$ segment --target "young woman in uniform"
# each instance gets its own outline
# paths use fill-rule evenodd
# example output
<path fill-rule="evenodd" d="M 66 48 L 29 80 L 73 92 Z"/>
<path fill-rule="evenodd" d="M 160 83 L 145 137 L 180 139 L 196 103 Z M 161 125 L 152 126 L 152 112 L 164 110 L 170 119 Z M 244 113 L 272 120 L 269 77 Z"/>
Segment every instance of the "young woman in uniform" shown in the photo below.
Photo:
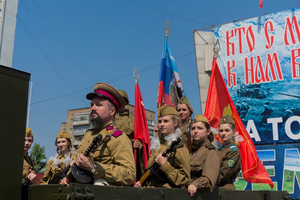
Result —
<path fill-rule="evenodd" d="M 76 157 L 71 152 L 71 141 L 69 136 L 67 132 L 63 131 L 60 131 L 57 136 L 55 142 L 56 147 L 57 145 L 57 154 L 53 157 L 51 157 L 47 163 L 46 169 L 44 174 L 40 182 L 42 184 L 48 184 L 49 181 L 57 174 L 65 170 L 66 167 L 70 165 L 71 161 Z M 59 180 L 58 182 L 55 184 L 59 184 Z"/>
<path fill-rule="evenodd" d="M 216 185 L 218 179 L 220 166 L 220 159 L 216 150 L 215 146 L 210 143 L 214 140 L 213 132 L 212 134 L 210 130 L 210 125 L 206 117 L 202 115 L 195 115 L 192 125 L 192 151 L 190 155 L 191 169 L 191 183 L 188 187 L 188 191 L 191 197 L 199 190 L 204 190 L 213 191 Z"/>
<path fill-rule="evenodd" d="M 166 106 L 162 106 L 158 115 L 158 124 L 159 130 L 161 135 L 159 139 L 156 136 L 156 141 L 151 140 L 151 145 L 152 153 L 149 159 L 147 167 L 148 169 L 156 162 L 158 165 L 157 173 L 161 175 L 160 180 L 152 177 L 150 182 L 147 186 L 157 187 L 174 188 L 178 187 L 187 186 L 190 182 L 190 170 L 189 153 L 187 147 L 183 143 L 178 144 L 170 154 L 168 158 L 162 156 L 162 154 L 168 147 L 173 141 L 182 135 L 182 133 L 178 127 L 179 125 L 179 116 L 175 108 L 171 106 L 167 105 Z M 141 187 L 139 180 L 136 184 L 136 187 Z"/>
<path fill-rule="evenodd" d="M 221 147 L 218 152 L 219 155 L 221 159 L 220 175 L 218 181 L 218 185 L 220 189 L 235 190 L 234 181 L 241 169 L 241 160 L 240 153 L 237 147 L 234 139 L 236 131 L 236 126 L 233 120 L 229 115 L 222 117 L 219 123 L 219 135 L 222 141 Z"/>

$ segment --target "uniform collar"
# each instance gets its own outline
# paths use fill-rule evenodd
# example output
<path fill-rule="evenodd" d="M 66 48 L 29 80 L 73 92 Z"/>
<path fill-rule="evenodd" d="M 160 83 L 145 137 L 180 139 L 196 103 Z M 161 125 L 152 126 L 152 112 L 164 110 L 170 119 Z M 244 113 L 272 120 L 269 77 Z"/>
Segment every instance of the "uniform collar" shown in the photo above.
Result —
<path fill-rule="evenodd" d="M 234 142 L 231 142 L 225 145 L 226 146 L 221 146 L 220 150 L 224 149 L 225 148 L 231 146 L 229 145 L 234 145 Z"/>
<path fill-rule="evenodd" d="M 192 151 L 194 152 L 201 148 L 201 147 L 206 145 L 206 144 L 210 143 L 208 139 L 206 139 L 206 140 L 200 143 L 196 144 L 192 144 Z"/>

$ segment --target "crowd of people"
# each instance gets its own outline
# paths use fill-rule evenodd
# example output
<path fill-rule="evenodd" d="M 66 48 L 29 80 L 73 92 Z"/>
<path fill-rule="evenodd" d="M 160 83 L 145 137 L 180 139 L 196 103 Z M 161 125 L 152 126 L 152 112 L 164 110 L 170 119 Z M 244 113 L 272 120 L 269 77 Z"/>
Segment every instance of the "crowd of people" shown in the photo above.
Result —
<path fill-rule="evenodd" d="M 236 127 L 234 122 L 230 116 L 225 116 L 220 119 L 218 130 L 219 138 L 221 139 L 219 149 L 212 142 L 216 139 L 211 130 L 210 123 L 204 115 L 195 115 L 192 120 L 193 109 L 187 97 L 182 97 L 175 108 L 169 105 L 162 106 L 159 110 L 157 127 L 158 135 L 151 140 L 151 153 L 146 170 L 144 166 L 143 155 L 138 153 L 137 166 L 134 162 L 133 148 L 140 152 L 144 145 L 138 140 L 134 140 L 134 119 L 125 108 L 129 101 L 127 94 L 124 90 L 117 90 L 113 87 L 105 83 L 99 83 L 94 86 L 94 91 L 86 95 L 87 99 L 91 101 L 90 122 L 90 128 L 85 134 L 79 145 L 75 155 L 72 155 L 70 135 L 64 131 L 60 131 L 55 140 L 57 151 L 55 156 L 51 157 L 47 163 L 45 172 L 40 182 L 42 184 L 67 184 L 80 181 L 74 174 L 72 166 L 76 166 L 92 179 L 91 184 L 106 186 L 164 187 L 169 188 L 187 188 L 191 197 L 199 190 L 212 191 L 217 188 L 222 189 L 235 190 L 234 181 L 241 169 L 241 161 L 238 144 L 235 140 Z M 27 154 L 33 142 L 33 135 L 30 128 L 26 128 L 24 149 L 23 184 L 26 180 L 30 184 L 36 184 L 35 165 Z M 99 135 L 103 136 L 101 142 L 93 146 L 94 139 Z M 86 152 L 93 148 L 92 154 Z M 147 177 L 147 181 L 141 180 Z"/>

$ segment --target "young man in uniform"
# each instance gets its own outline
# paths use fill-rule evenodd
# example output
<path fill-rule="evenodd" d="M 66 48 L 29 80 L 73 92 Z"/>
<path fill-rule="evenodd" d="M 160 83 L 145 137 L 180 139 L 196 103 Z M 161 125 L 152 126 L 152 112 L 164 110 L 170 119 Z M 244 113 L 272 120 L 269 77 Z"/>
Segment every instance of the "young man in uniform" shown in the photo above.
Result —
<path fill-rule="evenodd" d="M 36 175 L 34 171 L 35 167 L 35 165 L 28 154 L 29 149 L 30 149 L 33 142 L 33 136 L 32 132 L 30 128 L 26 127 L 25 135 L 24 154 L 23 167 L 22 184 L 25 185 L 32 184 L 36 183 Z"/>
<path fill-rule="evenodd" d="M 116 128 L 113 121 L 118 110 L 124 110 L 125 102 L 123 98 L 117 90 L 111 86 L 105 83 L 99 83 L 94 86 L 94 92 L 87 94 L 86 98 L 91 100 L 91 110 L 90 119 L 91 127 L 85 134 L 78 148 L 77 153 L 76 165 L 83 170 L 89 170 L 92 172 L 94 179 L 94 184 L 97 185 L 107 186 L 114 185 L 132 185 L 135 178 L 135 168 L 131 142 L 130 141 L 126 134 Z M 92 155 L 86 157 L 82 154 L 87 150 L 93 139 L 100 133 L 104 139 L 107 135 L 109 137 L 108 141 L 101 145 Z M 63 181 L 64 185 L 68 183 L 68 179 L 64 178 Z"/>

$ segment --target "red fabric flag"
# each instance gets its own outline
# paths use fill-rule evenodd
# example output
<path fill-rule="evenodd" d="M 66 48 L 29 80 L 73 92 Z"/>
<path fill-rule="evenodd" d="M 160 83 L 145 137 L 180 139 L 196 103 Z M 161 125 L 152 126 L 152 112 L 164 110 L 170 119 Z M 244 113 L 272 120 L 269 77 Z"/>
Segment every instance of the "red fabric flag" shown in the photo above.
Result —
<path fill-rule="evenodd" d="M 213 64 L 209 87 L 205 110 L 205 115 L 210 123 L 211 127 L 218 128 L 218 124 L 221 117 L 224 116 L 229 115 L 235 122 L 239 136 L 243 138 L 243 141 L 239 142 L 239 146 L 238 146 L 241 155 L 242 171 L 244 177 L 247 182 L 258 183 L 265 183 L 269 184 L 272 189 L 274 185 L 272 181 L 266 170 L 258 157 L 254 144 L 241 120 L 228 91 L 219 69 L 217 65 L 216 59 L 214 59 Z"/>
<path fill-rule="evenodd" d="M 263 6 L 263 0 L 259 0 L 259 5 L 261 9 Z"/>
<path fill-rule="evenodd" d="M 139 86 L 138 84 L 135 84 L 135 107 L 134 126 L 134 140 L 139 140 L 143 145 L 143 155 L 139 155 L 144 157 L 144 169 L 146 170 L 148 162 L 150 145 L 150 140 L 149 133 L 145 111 L 144 105 Z M 136 160 L 137 154 L 136 149 L 134 149 L 134 154 L 136 166 L 138 161 Z"/>

